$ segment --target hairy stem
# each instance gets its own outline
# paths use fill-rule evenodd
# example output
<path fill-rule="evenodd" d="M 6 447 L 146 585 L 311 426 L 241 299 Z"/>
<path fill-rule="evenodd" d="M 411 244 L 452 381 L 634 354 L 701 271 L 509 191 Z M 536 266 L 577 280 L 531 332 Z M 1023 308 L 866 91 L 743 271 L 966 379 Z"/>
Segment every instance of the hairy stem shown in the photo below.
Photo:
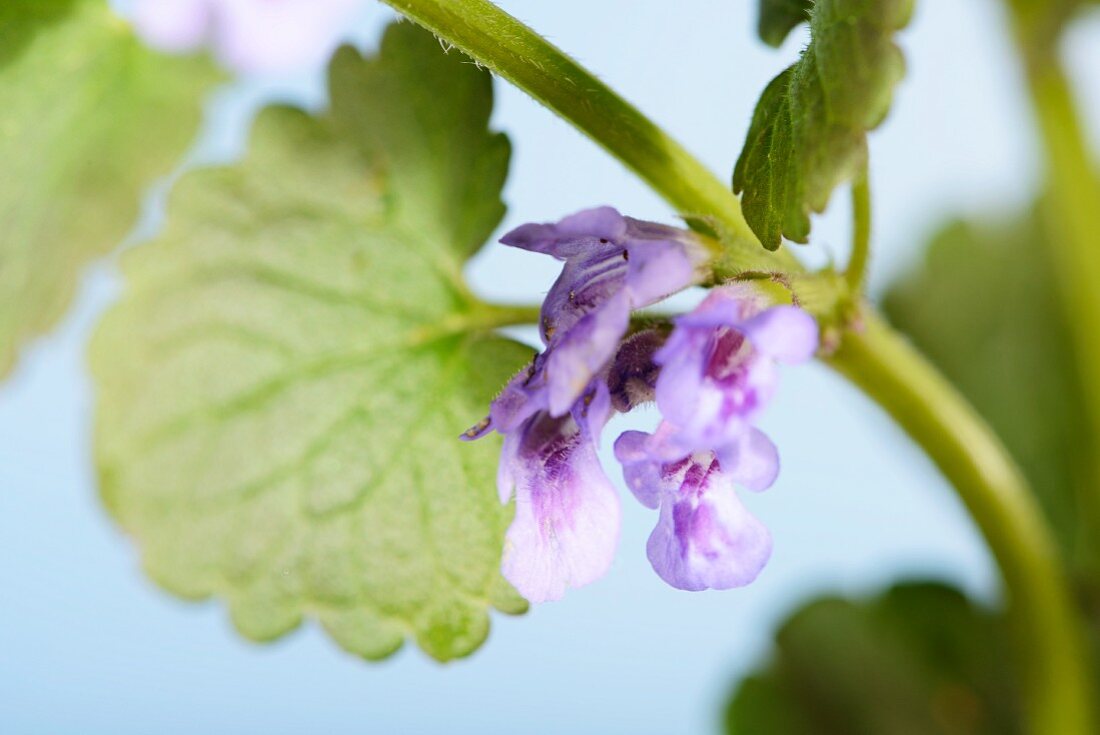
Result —
<path fill-rule="evenodd" d="M 1025 479 L 995 434 L 954 387 L 914 348 L 873 313 L 867 313 L 864 331 L 847 333 L 838 352 L 826 360 L 884 408 L 911 437 L 920 444 L 954 486 L 981 531 L 1002 571 L 1010 614 L 1020 653 L 1019 670 L 1030 693 L 1029 710 L 1030 731 L 1036 735 L 1087 735 L 1093 733 L 1084 653 L 1084 640 L 1054 544 Z"/>
<path fill-rule="evenodd" d="M 862 290 L 869 258 L 872 220 L 871 197 L 868 169 L 865 164 L 862 170 L 853 182 L 851 188 L 853 223 L 852 248 L 850 259 L 844 274 L 853 298 L 858 298 Z"/>
<path fill-rule="evenodd" d="M 1092 732 L 1086 692 L 1088 680 L 1080 652 L 1083 638 L 1049 533 L 1023 479 L 1004 447 L 971 407 L 936 370 L 867 307 L 864 332 L 846 332 L 841 349 L 827 360 L 888 411 L 937 463 L 956 488 L 993 551 L 1002 572 L 1027 679 L 1032 730 L 1035 734 L 1086 735 Z M 767 255 L 746 225 L 736 196 L 680 145 L 572 59 L 487 0 L 383 0 L 561 115 L 634 171 L 684 215 L 713 223 L 722 241 L 714 271 L 735 276 L 739 270 L 785 272 L 802 270 L 786 249 Z M 530 318 L 534 312 L 515 311 L 510 318 Z"/>
<path fill-rule="evenodd" d="M 739 202 L 728 186 L 718 181 L 706 167 L 649 119 L 566 54 L 488 0 L 382 0 L 522 90 L 578 128 L 642 178 L 685 218 L 703 218 L 723 236 L 723 257 L 745 256 L 744 269 L 789 270 L 798 266 L 789 252 L 773 253 L 765 251 L 744 220 Z"/>

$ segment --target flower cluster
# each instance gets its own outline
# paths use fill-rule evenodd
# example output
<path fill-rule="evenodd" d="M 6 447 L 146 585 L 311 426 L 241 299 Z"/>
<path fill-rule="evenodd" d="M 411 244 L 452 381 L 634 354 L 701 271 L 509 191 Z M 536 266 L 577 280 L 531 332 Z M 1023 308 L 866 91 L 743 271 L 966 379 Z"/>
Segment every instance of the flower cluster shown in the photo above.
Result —
<path fill-rule="evenodd" d="M 228 67 L 243 72 L 284 71 L 322 63 L 336 45 L 354 12 L 363 5 L 362 0 L 137 0 L 134 12 L 135 29 L 144 41 L 155 48 L 171 52 L 189 51 L 210 44 L 220 61 Z"/>
<path fill-rule="evenodd" d="M 739 503 L 734 484 L 761 491 L 771 485 L 779 471 L 777 449 L 753 423 L 776 389 L 776 362 L 798 363 L 811 357 L 817 346 L 817 325 L 808 314 L 791 305 L 767 308 L 748 290 L 734 285 L 714 289 L 696 310 L 675 320 L 671 332 L 654 328 L 631 333 L 631 313 L 701 281 L 708 255 L 690 232 L 624 217 L 610 207 L 579 212 L 555 224 L 527 224 L 504 236 L 502 243 L 564 260 L 563 270 L 542 304 L 540 332 L 545 348 L 493 401 L 488 417 L 463 436 L 474 440 L 494 430 L 505 436 L 497 482 L 501 502 L 516 498 L 516 514 L 505 541 L 503 575 L 530 601 L 558 600 L 567 588 L 585 585 L 606 573 L 618 544 L 620 509 L 617 495 L 597 459 L 599 436 L 613 412 L 627 412 L 639 404 L 656 401 L 663 419 L 653 434 L 627 431 L 615 443 L 615 452 L 633 495 L 661 515 L 646 548 L 656 573 L 680 589 L 728 588 L 752 582 L 771 553 L 768 530 Z"/>

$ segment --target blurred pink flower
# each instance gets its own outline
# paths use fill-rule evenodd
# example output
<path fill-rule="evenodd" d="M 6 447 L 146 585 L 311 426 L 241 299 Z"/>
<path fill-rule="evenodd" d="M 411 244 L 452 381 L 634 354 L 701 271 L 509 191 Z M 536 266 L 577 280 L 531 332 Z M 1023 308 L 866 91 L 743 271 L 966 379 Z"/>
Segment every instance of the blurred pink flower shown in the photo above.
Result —
<path fill-rule="evenodd" d="M 229 68 L 246 73 L 284 71 L 321 64 L 335 47 L 355 11 L 363 4 L 361 0 L 136 0 L 134 23 L 139 36 L 152 47 L 171 52 L 189 51 L 204 45 L 210 45 L 218 59 Z"/>

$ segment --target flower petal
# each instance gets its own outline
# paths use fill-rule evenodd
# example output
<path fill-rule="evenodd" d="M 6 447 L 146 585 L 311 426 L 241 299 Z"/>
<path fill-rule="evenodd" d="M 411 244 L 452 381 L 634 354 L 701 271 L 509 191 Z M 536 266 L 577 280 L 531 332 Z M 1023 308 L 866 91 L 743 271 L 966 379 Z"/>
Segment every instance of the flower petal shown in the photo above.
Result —
<path fill-rule="evenodd" d="M 629 326 L 630 306 L 625 293 L 619 292 L 610 298 L 599 308 L 586 315 L 572 327 L 568 333 L 548 351 L 546 370 L 549 412 L 554 416 L 561 416 L 568 412 L 596 374 L 600 372 L 614 356 L 620 340 Z"/>
<path fill-rule="evenodd" d="M 626 278 L 626 285 L 631 291 L 633 308 L 641 308 L 650 305 L 693 284 L 696 280 L 695 266 L 680 243 L 675 241 L 658 240 L 637 242 L 628 245 L 629 263 Z"/>
<path fill-rule="evenodd" d="M 736 442 L 720 448 L 716 453 L 723 472 L 738 484 L 757 492 L 765 490 L 775 483 L 780 467 L 778 451 L 775 445 L 762 431 L 750 426 Z"/>
<path fill-rule="evenodd" d="M 557 228 L 563 238 L 576 237 L 590 237 L 615 241 L 622 239 L 627 231 L 627 220 L 615 208 L 608 206 L 602 206 L 580 211 L 564 218 L 558 223 Z"/>
<path fill-rule="evenodd" d="M 613 208 L 605 206 L 581 211 L 567 217 L 557 223 L 531 223 L 522 225 L 505 234 L 499 241 L 505 245 L 552 256 L 561 260 L 581 255 L 620 239 L 626 231 L 626 220 Z M 615 245 L 614 249 L 621 250 L 621 246 Z M 601 240 L 609 241 L 602 244 Z"/>
<path fill-rule="evenodd" d="M 537 412 L 546 409 L 546 394 L 543 355 L 537 355 L 529 366 L 523 369 L 512 378 L 490 406 L 489 422 L 492 428 L 501 433 L 508 433 L 515 430 Z M 481 437 L 486 432 L 480 431 L 476 436 Z"/>
<path fill-rule="evenodd" d="M 586 316 L 602 308 L 608 300 L 617 296 L 627 298 L 623 291 L 629 264 L 622 258 L 623 250 L 617 246 L 597 246 L 585 252 L 568 258 L 561 273 L 547 294 L 541 309 L 540 334 L 545 344 L 552 345 L 559 341 L 579 322 Z"/>
<path fill-rule="evenodd" d="M 649 446 L 651 435 L 638 431 L 628 431 L 619 436 L 614 445 L 615 458 L 622 464 L 625 482 L 638 501 L 646 507 L 653 509 L 658 508 L 664 494 L 664 488 L 660 474 L 660 464 L 652 459 Z"/>
<path fill-rule="evenodd" d="M 517 483 L 523 475 L 525 468 L 519 455 L 522 439 L 522 432 L 512 432 L 504 434 L 497 474 L 497 481 L 498 497 L 502 505 L 510 501 Z"/>
<path fill-rule="evenodd" d="M 740 329 L 749 339 L 757 351 L 782 362 L 794 364 L 806 361 L 812 357 L 817 348 L 819 336 L 817 323 L 806 311 L 794 306 L 777 306 L 765 310 L 741 324 Z"/>
<path fill-rule="evenodd" d="M 726 589 L 750 584 L 764 567 L 771 553 L 771 536 L 765 526 L 742 505 L 728 479 L 713 478 L 709 487 L 700 493 L 684 492 L 677 501 L 662 503 L 660 520 L 647 542 L 647 555 L 654 569 L 662 579 L 672 586 L 683 590 Z"/>
<path fill-rule="evenodd" d="M 603 576 L 611 565 L 618 542 L 621 513 L 618 495 L 602 471 L 592 441 L 571 418 L 552 419 L 540 414 L 527 426 L 509 473 L 516 491 L 516 514 L 506 536 L 502 573 L 525 598 L 535 603 L 562 598 L 567 588 L 583 586 Z"/>

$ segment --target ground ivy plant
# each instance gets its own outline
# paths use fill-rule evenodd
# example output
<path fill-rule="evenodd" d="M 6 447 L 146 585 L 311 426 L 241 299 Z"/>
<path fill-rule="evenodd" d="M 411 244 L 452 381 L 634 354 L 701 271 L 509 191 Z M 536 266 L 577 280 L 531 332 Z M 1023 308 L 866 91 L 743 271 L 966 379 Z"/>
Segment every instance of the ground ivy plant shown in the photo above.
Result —
<path fill-rule="evenodd" d="M 270 641 L 312 618 L 342 647 L 367 659 L 384 659 L 409 639 L 439 661 L 471 654 L 488 636 L 490 607 L 510 614 L 565 595 L 606 575 L 618 550 L 621 502 L 614 474 L 655 518 L 645 553 L 657 576 L 682 591 L 750 585 L 769 560 L 772 535 L 741 503 L 740 492 L 767 490 L 779 472 L 778 444 L 756 427 L 786 369 L 816 357 L 843 374 L 895 419 L 953 483 L 1001 569 L 1005 605 L 989 610 L 940 585 L 901 585 L 880 599 L 812 603 L 780 631 L 777 657 L 731 697 L 730 732 L 936 732 L 946 710 L 973 732 L 1092 733 L 1096 690 L 1087 640 L 1096 630 L 1099 394 L 1086 379 L 1100 364 L 1100 304 L 1090 275 L 1099 272 L 1100 186 L 1057 50 L 1057 38 L 1087 2 L 1005 1 L 1046 152 L 1048 189 L 1036 214 L 995 236 L 958 224 L 938 236 L 925 269 L 895 287 L 887 310 L 934 362 L 882 318 L 862 292 L 872 232 L 867 137 L 886 117 L 905 66 L 898 35 L 913 16 L 913 0 L 759 0 L 759 35 L 773 47 L 806 23 L 809 43 L 762 92 L 728 185 L 590 72 L 488 0 L 385 0 L 411 22 L 394 22 L 370 57 L 346 46 L 330 54 L 327 108 L 317 112 L 276 105 L 259 113 L 241 162 L 188 170 L 172 186 L 163 233 L 121 255 L 122 295 L 99 324 L 89 354 L 97 395 L 93 451 L 103 503 L 136 545 L 148 576 L 182 598 L 220 598 L 243 636 Z M 228 71 L 269 71 L 328 56 L 360 0 L 137 0 L 131 24 L 114 16 L 102 0 L 14 0 L 0 9 L 0 151 L 6 164 L 0 191 L 0 374 L 14 366 L 19 349 L 61 315 L 85 263 L 115 248 L 133 223 L 144 187 L 170 172 L 198 127 L 201 98 Z M 602 202 L 568 215 L 532 211 L 501 243 L 561 262 L 561 273 L 539 306 L 486 304 L 468 289 L 462 271 L 501 222 L 510 143 L 490 127 L 493 74 L 523 89 L 627 165 L 675 208 L 682 220 L 661 224 Z M 852 191 L 853 251 L 847 266 L 808 271 L 785 242 L 807 242 L 813 219 L 845 185 Z M 610 418 L 655 403 L 659 424 L 612 438 L 616 468 L 603 467 L 596 453 Z M 693 310 L 673 315 L 660 305 L 668 296 L 698 286 L 708 291 Z M 535 325 L 542 343 L 536 351 L 499 334 L 502 326 Z M 856 680 L 870 670 L 882 695 L 857 697 Z M 1010 411 L 1005 396 L 1025 382 L 1034 392 Z M 918 639 L 945 656 L 926 660 L 912 653 Z"/>

